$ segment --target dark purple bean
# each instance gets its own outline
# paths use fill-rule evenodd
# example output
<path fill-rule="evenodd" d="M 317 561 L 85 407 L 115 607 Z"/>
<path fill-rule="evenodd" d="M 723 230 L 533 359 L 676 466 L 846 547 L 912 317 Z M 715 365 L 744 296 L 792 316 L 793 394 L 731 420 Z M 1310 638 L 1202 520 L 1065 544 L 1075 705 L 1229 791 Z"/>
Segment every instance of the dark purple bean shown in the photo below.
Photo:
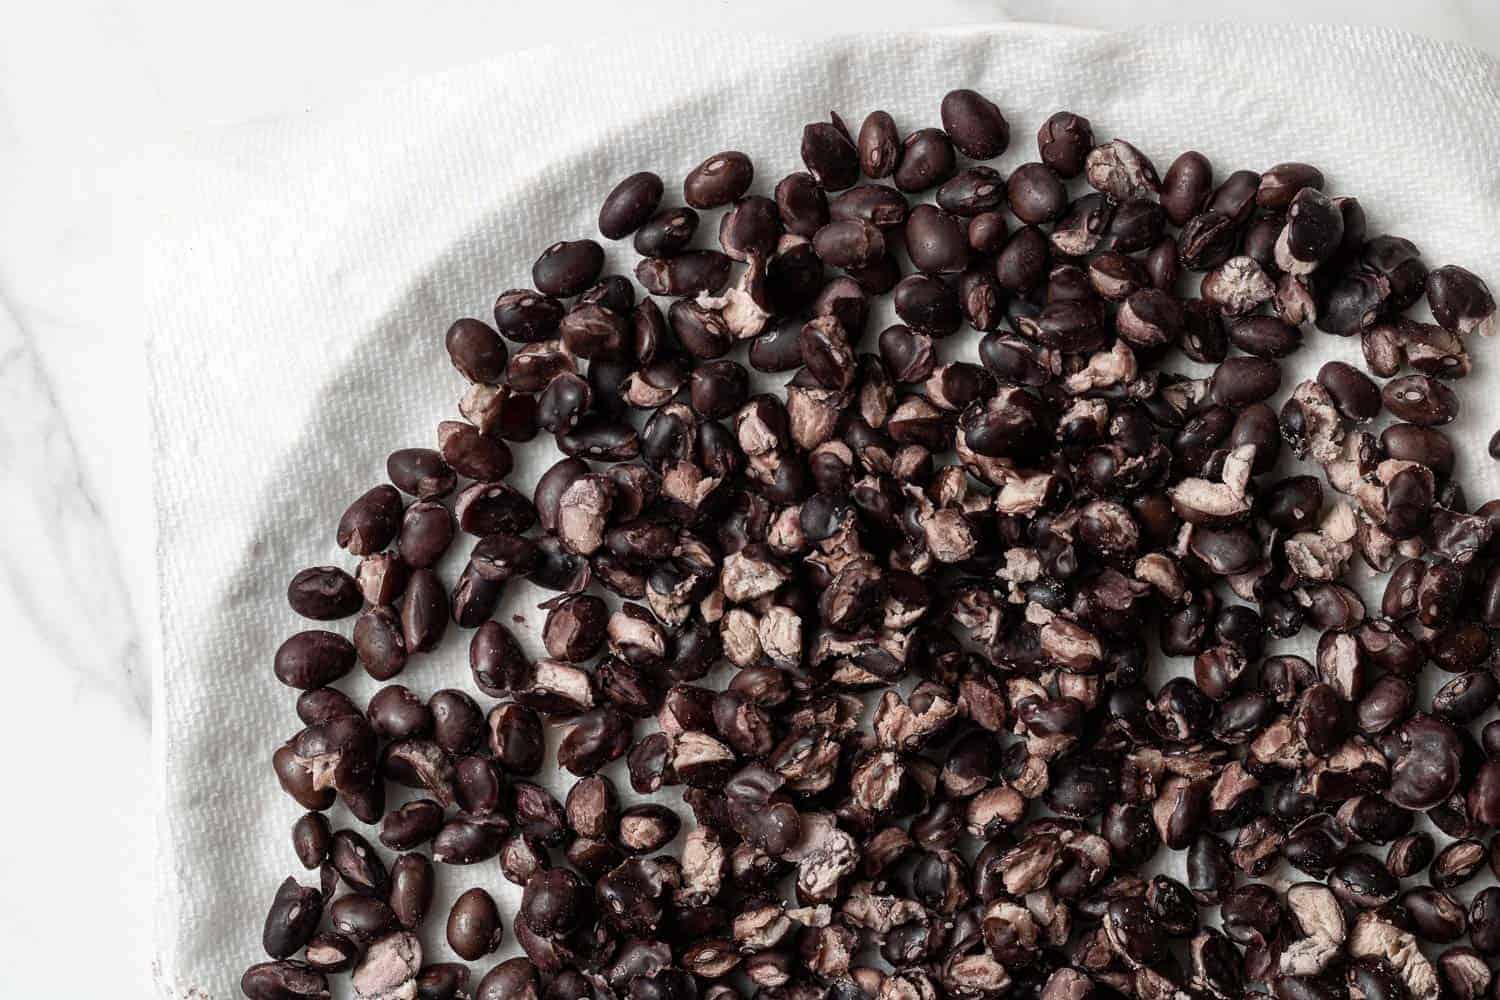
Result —
<path fill-rule="evenodd" d="M 1068 196 L 1061 180 L 1049 167 L 1041 163 L 1021 164 L 1010 176 L 1006 184 L 1007 199 L 1012 212 L 1025 224 L 1040 224 L 1058 219 L 1068 204 Z"/>
<path fill-rule="evenodd" d="M 664 259 L 674 257 L 687 249 L 695 235 L 699 221 L 698 213 L 691 208 L 679 207 L 658 211 L 647 219 L 635 232 L 633 246 L 636 252 L 647 258 Z M 560 307 L 558 313 L 558 323 L 563 315 Z"/>
<path fill-rule="evenodd" d="M 924 191 L 941 184 L 953 175 L 956 169 L 956 161 L 953 144 L 948 135 L 940 129 L 924 128 L 911 133 L 904 139 L 897 165 L 893 173 L 894 184 L 901 192 L 912 193 Z"/>
<path fill-rule="evenodd" d="M 877 110 L 869 114 L 862 123 L 856 142 L 860 167 L 865 176 L 875 180 L 892 175 L 897 167 L 902 149 L 900 137 L 892 117 L 885 111 Z"/>
<path fill-rule="evenodd" d="M 683 185 L 684 199 L 688 205 L 700 211 L 730 204 L 745 194 L 754 178 L 754 169 L 749 157 L 739 151 L 724 151 L 707 158 L 687 175 Z"/>
<path fill-rule="evenodd" d="M 1390 380 L 1382 387 L 1381 394 L 1385 407 L 1398 419 L 1423 427 L 1439 426 L 1451 422 L 1459 412 L 1458 398 L 1447 385 L 1423 375 L 1410 375 Z"/>
<path fill-rule="evenodd" d="M 1212 188 L 1212 167 L 1206 157 L 1195 151 L 1187 151 L 1178 156 L 1169 167 L 1162 179 L 1160 199 L 1168 218 L 1174 225 L 1182 226 L 1204 209 Z"/>
<path fill-rule="evenodd" d="M 1094 144 L 1091 122 L 1087 118 L 1065 111 L 1053 113 L 1038 130 L 1037 142 L 1040 160 L 1062 177 L 1071 179 L 1079 175 L 1084 169 L 1086 156 Z"/>
<path fill-rule="evenodd" d="M 336 540 L 338 544 L 352 555 L 363 556 L 382 551 L 395 539 L 401 524 L 403 509 L 399 492 L 392 486 L 383 484 L 369 490 L 346 509 L 338 524 Z"/>
<path fill-rule="evenodd" d="M 904 232 L 906 245 L 913 264 L 920 271 L 930 274 L 955 274 L 964 270 L 968 263 L 968 250 L 967 233 L 959 219 L 931 205 L 923 204 L 914 207 L 908 216 Z"/>
<path fill-rule="evenodd" d="M 355 614 L 363 605 L 363 598 L 356 581 L 343 570 L 332 566 L 306 568 L 294 576 L 288 587 L 287 598 L 292 610 L 303 617 L 321 621 L 337 620 Z"/>
<path fill-rule="evenodd" d="M 961 89 L 948 92 L 942 100 L 940 110 L 944 129 L 956 148 L 970 159 L 981 160 L 993 159 L 1002 155 L 1009 143 L 1009 126 L 999 108 L 990 100 L 971 90 Z"/>
<path fill-rule="evenodd" d="M 450 911 L 446 927 L 446 937 L 450 947 L 462 958 L 469 961 L 475 961 L 496 950 L 503 940 L 503 926 L 498 906 L 488 892 L 478 887 L 468 890 L 457 899 Z"/>
<path fill-rule="evenodd" d="M 566 297 L 579 294 L 597 281 L 604 263 L 603 250 L 595 241 L 586 239 L 573 241 L 560 241 L 548 247 L 532 266 L 533 285 L 543 294 L 558 297 Z"/>
<path fill-rule="evenodd" d="M 860 170 L 860 159 L 854 143 L 842 121 L 835 114 L 832 121 L 811 123 L 803 128 L 801 143 L 801 157 L 809 172 L 824 190 L 835 191 L 850 187 L 858 181 Z"/>
<path fill-rule="evenodd" d="M 663 180 L 653 172 L 643 171 L 631 175 L 619 182 L 606 197 L 599 211 L 598 224 L 601 235 L 610 240 L 621 239 L 639 229 L 655 212 L 664 192 Z"/>
<path fill-rule="evenodd" d="M 307 630 L 293 635 L 278 648 L 274 658 L 274 673 L 282 683 L 294 688 L 308 690 L 325 686 L 343 677 L 353 667 L 355 660 L 355 647 L 349 641 L 339 634 L 323 630 Z"/>
<path fill-rule="evenodd" d="M 1373 381 L 1357 369 L 1343 362 L 1333 361 L 1325 364 L 1319 371 L 1317 380 L 1328 392 L 1339 412 L 1346 418 L 1356 423 L 1365 423 L 1379 414 L 1382 404 L 1380 390 Z"/>

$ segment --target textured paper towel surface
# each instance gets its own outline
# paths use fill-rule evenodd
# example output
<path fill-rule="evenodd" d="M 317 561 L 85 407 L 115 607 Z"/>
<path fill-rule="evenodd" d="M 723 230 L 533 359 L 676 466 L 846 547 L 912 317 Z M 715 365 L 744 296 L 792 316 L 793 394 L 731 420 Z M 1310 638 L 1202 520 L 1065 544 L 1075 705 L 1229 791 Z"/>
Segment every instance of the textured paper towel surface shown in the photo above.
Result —
<path fill-rule="evenodd" d="M 436 422 L 451 417 L 462 383 L 447 363 L 441 336 L 454 316 L 487 316 L 497 291 L 526 284 L 534 256 L 554 238 L 592 236 L 600 197 L 616 179 L 641 168 L 660 172 L 672 193 L 688 168 L 723 147 L 751 154 L 761 194 L 795 168 L 801 126 L 835 109 L 854 124 L 876 106 L 890 110 L 903 130 L 935 123 L 943 92 L 966 85 L 997 99 L 1012 123 L 1013 143 L 1000 168 L 1035 158 L 1034 130 L 1060 107 L 1089 116 L 1101 141 L 1117 135 L 1136 143 L 1163 169 L 1184 147 L 1202 150 L 1223 173 L 1295 159 L 1321 164 L 1334 192 L 1360 196 L 1371 228 L 1415 239 L 1430 264 L 1461 263 L 1492 280 L 1500 276 L 1500 76 L 1484 57 L 1395 34 L 1335 29 L 1172 28 L 1122 35 L 1004 26 L 952 33 L 853 36 L 819 40 L 714 36 L 535 52 L 369 96 L 341 110 L 259 124 L 151 157 L 144 191 L 160 211 L 147 262 L 159 547 L 160 646 L 155 719 L 159 826 L 156 919 L 159 982 L 167 996 L 238 997 L 238 974 L 261 956 L 259 926 L 276 883 L 299 869 L 287 833 L 300 810 L 275 786 L 268 751 L 298 730 L 293 695 L 269 670 L 277 643 L 302 626 L 283 599 L 287 580 L 304 565 L 353 562 L 333 544 L 333 526 L 347 501 L 384 478 L 384 456 L 395 447 L 432 444 Z M 1465 412 L 1453 428 L 1470 497 L 1500 494 L 1483 447 L 1498 415 L 1490 344 L 1474 343 L 1475 373 L 1462 388 Z M 469 687 L 465 636 L 453 628 L 438 654 L 416 658 L 399 680 L 423 695 L 444 686 Z M 441 928 L 449 900 L 470 883 L 488 886 L 509 919 L 519 895 L 490 862 L 445 878 L 424 942 L 446 960 Z M 498 613 L 536 653 L 537 592 L 521 587 Z M 1357 358 L 1357 343 L 1313 333 L 1286 386 L 1330 357 Z M 515 482 L 527 484 L 554 456 L 542 445 L 521 448 Z M 377 685 L 354 674 L 342 685 L 361 703 Z M 614 246 L 609 262 L 627 274 L 634 255 Z"/>

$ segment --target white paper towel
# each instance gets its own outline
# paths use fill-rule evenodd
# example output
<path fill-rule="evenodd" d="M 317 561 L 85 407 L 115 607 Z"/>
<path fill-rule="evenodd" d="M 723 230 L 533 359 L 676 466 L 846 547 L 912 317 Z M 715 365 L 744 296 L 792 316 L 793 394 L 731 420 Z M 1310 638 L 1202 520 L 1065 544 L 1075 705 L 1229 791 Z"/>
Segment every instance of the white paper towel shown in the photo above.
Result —
<path fill-rule="evenodd" d="M 276 788 L 268 752 L 298 729 L 293 693 L 273 679 L 270 659 L 281 639 L 305 625 L 285 605 L 286 581 L 304 565 L 353 562 L 333 544 L 333 527 L 346 502 L 383 478 L 384 456 L 395 447 L 432 444 L 436 422 L 451 416 L 462 385 L 443 353 L 442 332 L 457 315 L 487 316 L 497 291 L 527 284 L 531 260 L 554 238 L 594 236 L 598 202 L 617 178 L 647 168 L 667 178 L 670 198 L 687 170 L 715 150 L 738 147 L 754 157 L 760 193 L 795 168 L 801 126 L 836 108 L 851 123 L 883 106 L 903 130 L 936 123 L 938 99 L 951 87 L 970 86 L 997 100 L 1012 123 L 1013 141 L 1001 169 L 1035 157 L 1034 130 L 1055 109 L 1088 115 L 1099 138 L 1126 137 L 1164 167 L 1185 147 L 1204 151 L 1222 174 L 1294 159 L 1319 163 L 1335 192 L 1360 196 L 1375 231 L 1414 239 L 1430 264 L 1461 263 L 1494 281 L 1500 271 L 1500 71 L 1481 55 L 1392 33 L 1333 28 L 1162 27 L 1121 35 L 1003 25 L 993 29 L 801 39 L 740 35 L 634 38 L 532 53 L 432 77 L 337 109 L 251 125 L 150 156 L 143 188 L 159 223 L 147 251 L 161 633 L 155 691 L 158 816 L 157 977 L 166 996 L 236 997 L 239 972 L 260 959 L 260 921 L 277 882 L 299 870 L 287 833 L 300 809 Z M 1485 343 L 1472 344 L 1476 372 L 1461 389 L 1466 412 L 1451 429 L 1461 446 L 1460 475 L 1474 497 L 1500 494 L 1484 444 L 1496 421 L 1495 371 Z M 438 654 L 416 658 L 399 680 L 424 695 L 442 686 L 469 687 L 465 635 L 454 628 Z M 519 895 L 490 862 L 446 877 L 424 942 L 446 959 L 441 927 L 448 900 L 472 883 L 489 886 L 509 919 Z M 1357 358 L 1357 342 L 1311 333 L 1288 386 L 1330 357 Z M 501 610 L 527 617 L 517 631 L 535 653 L 536 592 L 522 589 Z M 521 448 L 521 484 L 551 460 L 550 445 Z M 361 702 L 377 685 L 353 674 L 343 686 Z M 610 265 L 627 274 L 634 255 L 613 246 Z"/>

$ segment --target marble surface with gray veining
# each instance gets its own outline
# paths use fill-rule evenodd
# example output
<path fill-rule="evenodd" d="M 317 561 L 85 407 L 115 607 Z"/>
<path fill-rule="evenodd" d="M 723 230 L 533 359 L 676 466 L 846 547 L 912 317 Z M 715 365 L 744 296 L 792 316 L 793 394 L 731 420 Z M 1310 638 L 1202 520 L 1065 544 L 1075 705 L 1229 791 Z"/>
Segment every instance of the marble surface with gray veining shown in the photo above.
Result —
<path fill-rule="evenodd" d="M 285 0 L 231 6 L 174 0 L 61 0 L 27 7 L 25 20 L 0 33 L 0 480 L 5 486 L 0 529 L 0 616 L 11 792 L 0 826 L 0 949 L 4 995 L 47 997 L 150 996 L 151 686 L 154 539 L 140 298 L 140 246 L 161 206 L 143 206 L 132 196 L 127 165 L 134 150 L 193 132 L 335 102 L 370 85 L 594 32 L 650 28 L 650 18 L 717 26 L 755 15 L 757 25 L 799 30 L 975 23 L 1007 19 L 1168 31 L 1185 6 L 1177 0 L 1139 0 L 1127 5 L 1092 0 L 956 0 L 839 2 L 659 0 L 628 5 L 576 0 L 562 18 L 548 6 L 436 0 L 417 13 L 402 0 L 337 0 L 311 5 Z M 1442 0 L 1429 4 L 1264 0 L 1241 19 L 1347 22 L 1406 29 L 1500 54 L 1500 7 L 1477 0 Z"/>

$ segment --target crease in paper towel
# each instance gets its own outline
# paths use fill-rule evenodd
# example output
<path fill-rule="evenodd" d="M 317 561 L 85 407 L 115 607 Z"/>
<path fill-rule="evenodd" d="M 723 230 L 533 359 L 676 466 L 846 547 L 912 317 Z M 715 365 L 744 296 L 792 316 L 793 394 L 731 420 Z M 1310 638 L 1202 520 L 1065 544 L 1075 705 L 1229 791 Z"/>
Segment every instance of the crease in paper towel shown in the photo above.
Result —
<path fill-rule="evenodd" d="M 453 416 L 462 385 L 443 354 L 442 333 L 456 315 L 486 316 L 497 292 L 526 284 L 531 260 L 556 237 L 593 235 L 598 201 L 616 178 L 643 168 L 674 181 L 715 149 L 742 148 L 756 161 L 758 192 L 796 168 L 800 127 L 836 108 L 851 121 L 884 106 L 904 129 L 935 123 L 942 92 L 967 85 L 994 97 L 1012 122 L 1013 140 L 1000 169 L 1034 158 L 1034 129 L 1061 107 L 1091 117 L 1101 140 L 1120 134 L 1164 165 L 1188 145 L 1205 152 L 1221 172 L 1299 158 L 1319 163 L 1335 192 L 1360 195 L 1374 231 L 1411 237 L 1431 264 L 1460 263 L 1491 279 L 1500 276 L 1500 139 L 1486 125 L 1500 116 L 1496 66 L 1476 53 L 1388 32 L 1345 29 L 1200 27 L 1115 35 L 1005 25 L 1000 28 L 807 39 L 723 35 L 576 46 L 436 75 L 309 118 L 260 123 L 149 156 L 142 186 L 159 211 L 147 268 L 161 634 L 156 667 L 157 977 L 165 995 L 203 1000 L 236 997 L 239 972 L 262 957 L 258 931 L 275 884 L 298 870 L 287 833 L 300 810 L 276 788 L 268 752 L 299 728 L 291 693 L 269 671 L 275 646 L 302 626 L 284 604 L 285 581 L 303 565 L 350 562 L 332 542 L 332 527 L 347 501 L 383 478 L 383 456 L 396 447 L 431 444 L 436 422 Z M 1459 476 L 1474 497 L 1500 493 L 1483 449 L 1497 412 L 1487 344 L 1471 344 L 1476 370 L 1461 388 L 1465 412 L 1450 430 L 1462 444 Z M 453 629 L 438 653 L 416 659 L 398 679 L 423 695 L 444 686 L 469 687 L 465 636 Z M 489 887 L 509 919 L 520 895 L 489 863 L 446 877 L 423 943 L 442 958 L 441 913 L 470 883 Z M 538 590 L 521 585 L 496 613 L 535 654 Z M 1286 387 L 1331 357 L 1357 361 L 1358 343 L 1311 332 Z M 521 447 L 514 482 L 526 484 L 555 457 L 542 445 Z M 341 685 L 360 702 L 378 685 L 354 675 Z M 612 246 L 611 269 L 627 274 L 632 255 Z"/>

